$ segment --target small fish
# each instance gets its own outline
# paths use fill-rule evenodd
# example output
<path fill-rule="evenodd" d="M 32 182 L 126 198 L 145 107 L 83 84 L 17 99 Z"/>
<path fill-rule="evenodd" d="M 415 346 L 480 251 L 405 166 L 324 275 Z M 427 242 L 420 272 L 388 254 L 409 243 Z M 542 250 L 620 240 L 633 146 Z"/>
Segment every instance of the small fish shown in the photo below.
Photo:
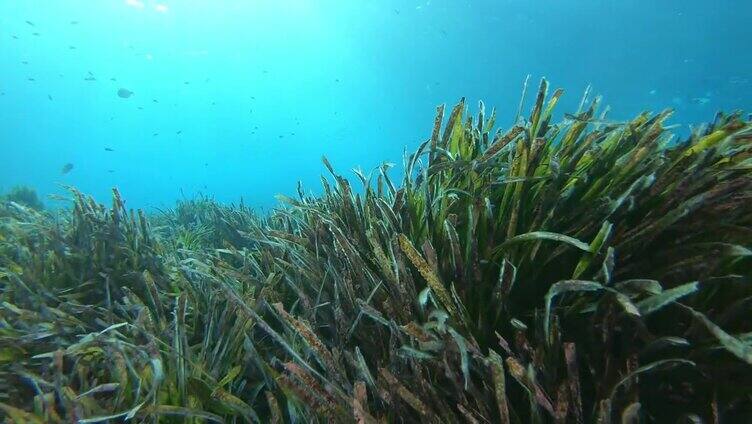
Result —
<path fill-rule="evenodd" d="M 337 78 L 336 80 L 335 78 L 335 82 L 339 82 L 341 81 Z"/>
<path fill-rule="evenodd" d="M 96 81 L 96 78 L 90 75 L 86 77 L 83 79 L 86 81 Z"/>
<path fill-rule="evenodd" d="M 80 22 L 74 20 L 69 23 L 72 25 L 76 25 Z"/>
<path fill-rule="evenodd" d="M 139 106 L 136 108 L 139 110 L 143 110 L 143 107 Z"/>
<path fill-rule="evenodd" d="M 104 150 L 109 152 L 113 152 L 114 150 L 114 149 L 109 147 L 105 147 Z"/>
<path fill-rule="evenodd" d="M 256 99 L 255 96 L 251 96 L 251 99 L 254 100 Z"/>
<path fill-rule="evenodd" d="M 48 96 L 47 96 L 50 101 L 54 100 L 53 99 L 52 96 L 48 94 Z"/>
<path fill-rule="evenodd" d="M 159 135 L 159 133 L 153 133 L 152 136 L 155 137 Z"/>
<path fill-rule="evenodd" d="M 31 34 L 35 36 L 40 36 L 40 33 L 36 32 L 35 32 Z"/>
<path fill-rule="evenodd" d="M 704 105 L 710 102 L 710 98 L 706 97 L 695 97 L 697 98 L 692 98 L 691 101 L 694 104 L 700 105 Z"/>
<path fill-rule="evenodd" d="M 284 135 L 278 135 L 279 140 L 280 139 L 284 138 Z"/>
<path fill-rule="evenodd" d="M 33 81 L 31 82 L 35 81 L 35 79 L 30 77 L 26 79 L 29 81 Z"/>
<path fill-rule="evenodd" d="M 76 48 L 75 46 L 71 45 L 69 46 L 69 50 L 75 50 Z"/>
<path fill-rule="evenodd" d="M 28 61 L 22 61 L 21 63 L 25 65 L 28 65 Z"/>
<path fill-rule="evenodd" d="M 27 20 L 25 22 L 29 25 L 33 27 L 34 26 L 36 25 L 32 22 Z"/>
<path fill-rule="evenodd" d="M 62 167 L 61 172 L 62 174 L 66 174 L 70 172 L 74 167 L 75 166 L 71 163 L 67 163 Z"/>
<path fill-rule="evenodd" d="M 109 80 L 114 82 L 115 80 L 116 82 L 116 78 L 110 78 Z"/>
<path fill-rule="evenodd" d="M 159 103 L 157 99 L 152 99 L 152 102 L 155 103 Z"/>
<path fill-rule="evenodd" d="M 189 85 L 190 83 L 190 81 L 184 81 L 184 85 Z"/>
<path fill-rule="evenodd" d="M 15 39 L 19 39 L 18 36 L 14 35 L 12 35 L 12 38 Z"/>
<path fill-rule="evenodd" d="M 578 116 L 567 113 L 565 113 L 563 117 L 567 120 L 599 125 L 616 126 L 621 125 L 622 123 L 615 121 L 608 120 L 595 118 L 587 118 L 583 116 Z"/>
<path fill-rule="evenodd" d="M 204 82 L 207 82 L 207 84 L 210 80 L 210 78 L 206 78 Z"/>
<path fill-rule="evenodd" d="M 175 133 L 178 135 L 180 135 L 182 132 L 182 130 L 179 130 Z"/>
<path fill-rule="evenodd" d="M 211 104 L 212 106 L 216 105 L 216 102 L 213 101 Z"/>
<path fill-rule="evenodd" d="M 117 91 L 117 95 L 121 98 L 128 98 L 130 97 L 135 93 L 125 88 L 121 88 Z"/>
<path fill-rule="evenodd" d="M 109 168 L 108 173 L 114 173 L 114 170 L 110 169 Z"/>

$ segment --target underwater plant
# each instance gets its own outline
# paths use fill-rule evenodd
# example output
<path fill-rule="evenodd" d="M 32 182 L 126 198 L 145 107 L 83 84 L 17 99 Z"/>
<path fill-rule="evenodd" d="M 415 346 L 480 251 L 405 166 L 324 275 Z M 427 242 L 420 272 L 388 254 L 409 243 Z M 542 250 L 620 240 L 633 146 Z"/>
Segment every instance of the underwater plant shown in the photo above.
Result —
<path fill-rule="evenodd" d="M 677 143 L 664 125 L 671 112 L 643 113 L 624 123 L 605 122 L 596 100 L 555 124 L 552 117 L 563 90 L 548 93 L 548 82 L 542 80 L 530 115 L 505 129 L 497 129 L 495 111 L 469 115 L 463 98 L 448 114 L 439 106 L 430 137 L 405 159 L 402 183 L 391 180 L 386 163 L 368 175 L 356 171 L 359 191 L 324 158 L 331 179 L 322 179 L 322 196 L 279 197 L 286 206 L 260 217 L 243 205 L 227 206 L 202 197 L 155 216 L 126 210 L 116 190 L 109 209 L 73 189 L 73 208 L 59 217 L 40 214 L 19 204 L 12 205 L 0 223 L 0 411 L 14 422 L 97 422 L 129 418 L 165 422 L 605 422 L 743 422 L 752 419 L 752 243 L 752 123 L 740 113 L 722 114 Z"/>
<path fill-rule="evenodd" d="M 5 201 L 12 201 L 39 211 L 44 210 L 44 204 L 39 198 L 35 189 L 28 186 L 21 185 L 13 187 L 8 193 L 0 196 L 0 200 Z"/>

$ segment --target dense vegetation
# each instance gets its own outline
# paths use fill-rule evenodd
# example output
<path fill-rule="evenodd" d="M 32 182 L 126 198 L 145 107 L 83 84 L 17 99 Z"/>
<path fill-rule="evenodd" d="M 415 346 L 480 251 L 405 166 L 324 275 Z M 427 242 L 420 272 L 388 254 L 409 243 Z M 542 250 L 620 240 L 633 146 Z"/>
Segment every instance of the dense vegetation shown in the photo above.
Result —
<path fill-rule="evenodd" d="M 179 202 L 174 209 L 151 215 L 126 209 L 116 189 L 109 209 L 71 188 L 73 207 L 63 212 L 40 211 L 13 201 L 0 202 L 0 409 L 7 419 L 18 423 L 97 422 L 131 419 L 155 422 L 575 422 L 750 422 L 752 407 L 752 124 L 740 114 L 718 115 L 712 123 L 695 129 L 686 141 L 675 141 L 663 125 L 671 112 L 644 113 L 625 123 L 604 122 L 596 101 L 555 125 L 550 118 L 562 91 L 549 95 L 543 80 L 529 117 L 504 130 L 496 130 L 494 112 L 468 116 L 463 100 L 447 114 L 439 106 L 431 137 L 406 159 L 402 184 L 390 179 L 386 163 L 368 176 L 356 171 L 358 189 L 323 160 L 332 178 L 323 180 L 322 196 L 280 197 L 285 206 L 267 216 L 257 216 L 244 205 L 226 206 L 205 198 Z"/>

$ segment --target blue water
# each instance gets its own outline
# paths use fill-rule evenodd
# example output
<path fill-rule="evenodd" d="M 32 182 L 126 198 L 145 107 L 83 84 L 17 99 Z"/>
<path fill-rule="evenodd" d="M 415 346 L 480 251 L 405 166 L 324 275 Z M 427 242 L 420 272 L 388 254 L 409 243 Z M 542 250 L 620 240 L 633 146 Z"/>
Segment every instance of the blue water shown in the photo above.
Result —
<path fill-rule="evenodd" d="M 674 107 L 678 131 L 687 134 L 688 125 L 712 119 L 716 110 L 752 109 L 751 1 L 733 0 L 553 0 L 463 1 L 143 0 L 1 0 L 0 11 L 0 192 L 18 184 L 34 186 L 43 195 L 62 192 L 59 184 L 70 184 L 108 203 L 110 187 L 118 186 L 130 207 L 150 208 L 171 205 L 175 199 L 206 193 L 221 201 L 243 201 L 258 207 L 274 206 L 276 193 L 294 193 L 298 179 L 307 189 L 318 190 L 323 154 L 343 173 L 358 166 L 367 171 L 384 161 L 401 164 L 403 150 L 414 148 L 430 134 L 435 106 L 466 97 L 474 109 L 479 99 L 499 109 L 499 125 L 508 126 L 513 120 L 525 76 L 531 74 L 531 92 L 543 76 L 567 91 L 558 110 L 574 112 L 588 83 L 612 108 L 611 118 L 628 118 L 641 111 Z M 120 87 L 136 93 L 128 99 L 117 97 Z M 70 173 L 60 174 L 66 162 L 75 165 Z"/>

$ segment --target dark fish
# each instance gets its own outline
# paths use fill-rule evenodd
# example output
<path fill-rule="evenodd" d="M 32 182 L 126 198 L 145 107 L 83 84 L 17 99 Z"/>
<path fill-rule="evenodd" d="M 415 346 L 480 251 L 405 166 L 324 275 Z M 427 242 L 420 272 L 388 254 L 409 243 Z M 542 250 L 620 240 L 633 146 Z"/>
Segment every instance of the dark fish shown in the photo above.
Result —
<path fill-rule="evenodd" d="M 114 78 L 110 78 L 110 81 L 114 81 L 113 82 L 117 80 Z"/>
<path fill-rule="evenodd" d="M 22 61 L 21 63 L 25 65 L 28 65 L 28 61 Z"/>
<path fill-rule="evenodd" d="M 284 138 L 284 135 L 278 135 L 279 140 L 280 139 Z"/>
<path fill-rule="evenodd" d="M 32 26 L 34 26 L 36 25 L 32 22 L 27 20 L 25 21 L 28 25 Z"/>
<path fill-rule="evenodd" d="M 71 163 L 67 163 L 62 167 L 61 172 L 62 174 L 66 174 L 70 172 L 74 167 L 75 166 Z"/>
<path fill-rule="evenodd" d="M 48 94 L 48 98 L 51 102 L 53 100 L 52 96 Z"/>
<path fill-rule="evenodd" d="M 206 78 L 205 81 L 205 82 L 209 82 L 210 80 L 210 78 Z"/>
<path fill-rule="evenodd" d="M 335 78 L 335 82 L 339 82 L 341 81 L 337 78 L 336 80 Z"/>
<path fill-rule="evenodd" d="M 121 98 L 127 98 L 131 97 L 134 93 L 133 92 L 129 90 L 124 88 L 120 88 L 117 92 L 117 95 Z"/>
<path fill-rule="evenodd" d="M 186 85 L 189 85 L 191 83 L 188 81 L 184 81 L 185 86 Z"/>
<path fill-rule="evenodd" d="M 35 79 L 30 77 L 26 79 L 29 81 L 33 81 L 31 82 L 35 81 Z"/>
<path fill-rule="evenodd" d="M 77 25 L 78 23 L 78 21 L 74 21 L 76 20 L 72 21 L 69 23 L 72 25 Z"/>
<path fill-rule="evenodd" d="M 152 137 L 153 136 L 154 137 L 159 135 L 159 133 L 153 133 Z"/>
<path fill-rule="evenodd" d="M 74 50 L 77 48 L 74 46 L 70 45 L 69 48 L 69 50 Z"/>
<path fill-rule="evenodd" d="M 35 32 L 31 34 L 35 36 L 40 36 L 40 33 L 36 32 Z"/>
<path fill-rule="evenodd" d="M 159 103 L 157 99 L 153 99 L 153 101 L 152 99 L 153 103 Z"/>
<path fill-rule="evenodd" d="M 216 102 L 213 101 L 211 104 L 212 106 L 216 105 Z"/>
<path fill-rule="evenodd" d="M 253 96 L 251 96 L 251 99 L 253 100 L 257 99 Z"/>
<path fill-rule="evenodd" d="M 139 110 L 143 110 L 143 107 L 140 106 L 136 108 Z"/>
<path fill-rule="evenodd" d="M 18 36 L 14 35 L 12 35 L 13 40 L 14 39 L 18 39 Z"/>
<path fill-rule="evenodd" d="M 86 81 L 96 81 L 96 78 L 90 75 L 86 77 L 83 79 Z"/>
<path fill-rule="evenodd" d="M 108 169 L 108 173 L 114 173 L 114 170 L 110 169 L 109 171 Z"/>
<path fill-rule="evenodd" d="M 109 152 L 113 152 L 115 150 L 109 147 L 105 147 L 104 150 Z"/>
<path fill-rule="evenodd" d="M 178 135 L 180 135 L 182 132 L 182 130 L 179 130 L 175 133 Z"/>

